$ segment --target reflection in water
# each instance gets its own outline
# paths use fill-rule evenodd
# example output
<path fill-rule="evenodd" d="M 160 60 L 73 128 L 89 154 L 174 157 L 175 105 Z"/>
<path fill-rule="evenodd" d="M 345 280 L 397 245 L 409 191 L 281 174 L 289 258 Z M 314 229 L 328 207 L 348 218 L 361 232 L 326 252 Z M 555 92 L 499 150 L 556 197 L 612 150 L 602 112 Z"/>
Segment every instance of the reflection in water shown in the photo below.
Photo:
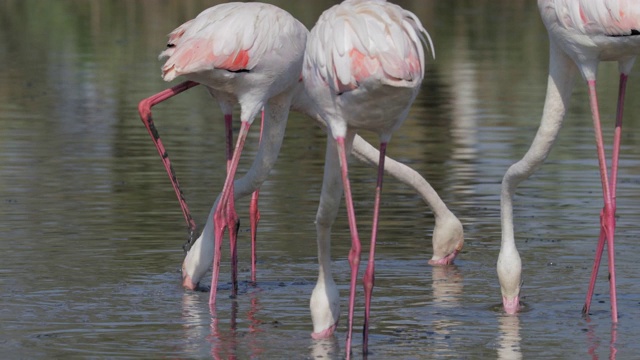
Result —
<path fill-rule="evenodd" d="M 447 266 L 436 266 L 432 268 L 432 279 L 433 301 L 434 307 L 445 308 L 450 308 L 459 307 L 460 299 L 463 292 L 463 276 L 456 265 L 449 265 Z M 462 322 L 452 319 L 446 315 L 434 320 L 432 324 L 436 338 L 443 339 L 449 339 L 454 331 L 462 325 Z M 460 355 L 448 341 L 436 341 L 434 351 L 443 357 L 459 357 Z"/>
<path fill-rule="evenodd" d="M 588 347 L 588 352 L 591 356 L 593 360 L 598 360 L 599 358 L 597 351 L 601 343 L 600 338 L 596 335 L 596 331 L 597 325 L 594 324 L 589 324 L 586 332 Z M 617 351 L 616 345 L 617 339 L 617 324 L 613 323 L 611 326 L 609 348 L 609 360 L 615 360 Z M 590 323 L 590 319 L 586 322 Z"/>
<path fill-rule="evenodd" d="M 247 314 L 248 327 L 249 331 L 245 338 L 247 338 L 248 348 L 252 358 L 259 358 L 263 351 L 263 347 L 260 345 L 258 336 L 264 331 L 259 327 L 262 323 L 257 317 L 258 312 L 260 309 L 259 298 L 255 292 L 252 292 L 248 294 L 251 298 L 249 311 L 248 309 Z M 235 301 L 232 302 L 236 303 Z"/>
<path fill-rule="evenodd" d="M 515 316 L 506 314 L 502 314 L 498 319 L 499 323 L 499 344 L 497 358 L 500 360 L 518 360 L 522 359 L 522 354 L 520 346 L 521 338 L 519 333 L 520 331 L 520 321 L 518 316 Z"/>
<path fill-rule="evenodd" d="M 465 42 L 470 40 L 466 38 L 456 38 L 456 42 L 453 46 L 456 55 L 451 61 L 451 100 L 452 104 L 451 113 L 451 134 L 454 145 L 451 150 L 451 158 L 458 161 L 459 165 L 455 169 L 457 177 L 467 178 L 477 173 L 473 166 L 473 162 L 477 157 L 477 135 L 478 125 L 477 121 L 479 100 L 478 99 L 478 86 L 476 66 L 470 59 L 469 45 Z M 456 189 L 463 193 L 468 193 L 463 189 Z"/>
<path fill-rule="evenodd" d="M 197 294 L 193 293 L 185 292 L 182 298 L 182 315 L 184 335 L 185 340 L 183 352 L 190 357 L 198 357 L 200 353 L 200 348 L 202 345 L 198 340 L 206 337 L 207 335 L 206 328 L 202 324 L 208 323 L 209 320 L 203 311 L 199 300 Z"/>
<path fill-rule="evenodd" d="M 432 286 L 434 301 L 435 304 L 440 307 L 455 307 L 459 305 L 463 290 L 463 276 L 462 274 L 456 265 L 450 265 L 448 266 L 437 266 L 432 268 Z"/>
<path fill-rule="evenodd" d="M 332 359 L 341 357 L 340 342 L 336 336 L 332 336 L 325 339 L 316 340 L 312 340 L 312 344 L 310 348 L 310 359 Z"/>
<path fill-rule="evenodd" d="M 258 336 L 263 330 L 259 328 L 261 322 L 256 316 L 260 307 L 256 293 L 244 294 L 251 297 L 249 309 L 246 314 L 249 332 L 238 334 L 238 321 L 239 303 L 234 300 L 230 301 L 231 308 L 228 314 L 223 315 L 223 323 L 229 323 L 229 329 L 221 329 L 220 323 L 216 308 L 207 306 L 203 302 L 202 298 L 196 293 L 185 293 L 182 299 L 184 328 L 186 334 L 185 353 L 192 357 L 201 357 L 203 353 L 202 343 L 197 340 L 206 338 L 210 346 L 210 356 L 214 359 L 236 359 L 240 353 L 250 358 L 258 358 L 264 351 L 258 340 Z M 247 348 L 238 349 L 239 338 L 247 344 Z M 207 334 L 207 323 L 209 330 Z M 193 348 L 189 346 L 195 344 Z M 203 309 L 208 309 L 208 312 Z"/>

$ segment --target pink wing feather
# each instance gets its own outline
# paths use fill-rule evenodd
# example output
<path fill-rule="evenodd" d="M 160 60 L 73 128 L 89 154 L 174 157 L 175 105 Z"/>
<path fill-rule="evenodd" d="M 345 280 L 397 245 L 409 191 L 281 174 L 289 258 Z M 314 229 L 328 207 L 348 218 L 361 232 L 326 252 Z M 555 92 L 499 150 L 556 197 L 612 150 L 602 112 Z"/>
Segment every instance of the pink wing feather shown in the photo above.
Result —
<path fill-rule="evenodd" d="M 163 80 L 170 81 L 181 75 L 219 69 L 231 71 L 252 70 L 264 54 L 277 48 L 273 31 L 285 31 L 276 24 L 287 13 L 269 4 L 245 3 L 226 3 L 205 10 L 195 18 L 183 24 L 170 33 L 167 49 L 160 54 L 159 59 L 168 58 L 162 69 Z"/>
<path fill-rule="evenodd" d="M 541 7 L 550 7 L 554 9 L 561 25 L 565 28 L 580 32 L 586 35 L 596 35 L 601 34 L 609 36 L 617 36 L 632 35 L 634 30 L 637 32 L 640 28 L 640 1 L 634 0 L 538 0 Z"/>
<path fill-rule="evenodd" d="M 358 84 L 369 79 L 375 79 L 387 84 L 397 86 L 422 78 L 424 73 L 424 52 L 421 41 L 433 48 L 430 37 L 415 15 L 393 4 L 382 1 L 359 1 L 347 0 L 340 5 L 325 11 L 316 25 L 317 31 L 321 34 L 315 44 L 309 44 L 306 50 L 318 54 L 306 58 L 319 60 L 314 66 L 317 70 L 317 74 L 338 93 L 358 88 Z"/>

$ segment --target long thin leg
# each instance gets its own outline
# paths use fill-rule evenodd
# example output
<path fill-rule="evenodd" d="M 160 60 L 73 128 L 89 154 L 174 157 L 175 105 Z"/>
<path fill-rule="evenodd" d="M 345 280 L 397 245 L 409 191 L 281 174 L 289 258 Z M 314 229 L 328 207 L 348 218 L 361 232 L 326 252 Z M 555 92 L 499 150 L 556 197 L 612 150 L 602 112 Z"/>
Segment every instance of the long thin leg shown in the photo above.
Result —
<path fill-rule="evenodd" d="M 233 154 L 233 145 L 232 122 L 232 113 L 227 113 L 229 114 L 224 114 L 225 126 L 225 132 L 226 154 L 226 169 L 228 173 L 231 162 Z"/>
<path fill-rule="evenodd" d="M 260 214 L 258 206 L 259 193 L 259 189 L 253 192 L 249 209 L 250 215 L 251 239 L 251 281 L 254 285 L 257 281 L 257 275 L 256 277 L 257 269 L 257 229 L 260 218 Z"/>
<path fill-rule="evenodd" d="M 183 194 L 167 153 L 163 145 L 158 132 L 153 121 L 151 111 L 151 107 L 164 101 L 199 84 L 192 81 L 186 81 L 140 101 L 138 108 L 140 116 L 145 126 L 155 145 L 158 152 L 162 159 L 163 164 L 170 179 L 175 192 L 178 199 L 186 222 L 188 227 L 189 237 L 186 244 L 183 247 L 186 253 L 189 249 L 191 245 L 195 240 L 196 224 L 192 217 Z"/>
<path fill-rule="evenodd" d="M 228 224 L 230 241 L 231 263 L 232 291 L 232 296 L 236 296 L 238 287 L 237 276 L 238 272 L 237 245 L 237 235 L 239 223 L 237 217 L 232 215 L 237 213 L 233 210 L 228 212 Z M 251 259 L 251 279 L 254 284 L 256 281 L 256 238 L 257 226 L 260 216 L 258 206 L 259 189 L 252 194 L 249 211 L 250 213 L 251 239 L 252 244 Z M 226 153 L 227 157 L 227 170 L 228 172 L 233 154 L 232 114 L 225 114 L 226 143 L 227 147 Z M 264 124 L 264 112 L 262 110 L 260 132 L 260 141 L 262 140 L 262 136 Z M 234 209 L 233 198 L 230 198 L 229 207 Z M 231 192 L 233 193 L 233 182 Z"/>
<path fill-rule="evenodd" d="M 595 80 L 588 80 L 590 102 L 594 125 L 595 136 L 603 190 L 604 206 L 603 214 L 601 222 L 601 226 L 606 237 L 609 266 L 610 292 L 612 315 L 612 322 L 617 323 L 617 300 L 616 291 L 615 268 L 614 240 L 615 234 L 615 210 L 612 197 L 612 193 L 608 177 L 608 173 L 602 137 L 602 132 L 597 101 L 596 86 Z"/>
<path fill-rule="evenodd" d="M 224 185 L 220 200 L 213 216 L 215 232 L 214 233 L 214 244 L 215 248 L 213 264 L 212 278 L 209 303 L 211 307 L 215 307 L 215 304 L 221 252 L 222 238 L 225 229 L 229 223 L 229 218 L 234 217 L 237 219 L 233 205 L 233 183 L 239 160 L 250 125 L 248 121 L 243 120 L 238 137 L 235 148 Z M 230 228 L 230 233 L 236 230 Z"/>
<path fill-rule="evenodd" d="M 615 208 L 616 205 L 617 177 L 618 170 L 621 141 L 622 123 L 624 104 L 626 93 L 626 87 L 628 75 L 621 73 L 619 83 L 619 91 L 616 118 L 616 123 L 614 133 L 614 140 L 612 158 L 611 188 L 612 194 L 612 201 Z"/>
<path fill-rule="evenodd" d="M 253 192 L 252 197 L 250 203 L 250 210 L 249 208 L 250 216 L 251 238 L 251 279 L 252 283 L 256 284 L 256 275 L 257 269 L 256 265 L 257 261 L 256 247 L 257 235 L 257 228 L 260 218 L 260 214 L 258 206 L 259 193 L 259 189 Z M 261 121 L 259 141 L 261 144 L 262 138 L 264 126 L 264 109 L 261 116 Z"/>
<path fill-rule="evenodd" d="M 346 351 L 348 360 L 350 357 L 352 337 L 353 318 L 355 303 L 356 284 L 361 256 L 361 245 L 357 230 L 355 214 L 348 175 L 347 152 L 345 145 L 345 138 L 337 136 L 336 140 L 338 148 L 338 153 L 340 161 L 344 192 L 348 216 L 352 245 L 349 255 L 349 260 L 351 268 L 350 294 L 349 303 L 349 310 L 348 329 Z"/>
<path fill-rule="evenodd" d="M 375 278 L 375 263 L 375 252 L 379 215 L 381 191 L 383 182 L 384 170 L 384 163 L 387 143 L 383 142 L 380 145 L 380 156 L 378 170 L 378 174 L 375 198 L 373 220 L 370 251 L 368 262 L 364 277 L 365 301 L 365 315 L 363 331 L 363 353 L 368 354 L 368 331 L 370 308 L 371 299 Z"/>
<path fill-rule="evenodd" d="M 232 292 L 232 296 L 237 296 L 237 221 L 237 216 L 233 218 L 234 211 L 232 211 L 228 213 L 227 224 L 229 231 L 229 242 L 231 257 L 231 270 Z M 232 113 L 230 112 L 224 114 L 225 126 L 226 158 L 227 176 L 229 172 L 234 151 L 233 146 L 232 114 Z M 234 208 L 233 196 L 227 206 Z M 231 191 L 233 194 L 233 182 L 231 185 Z"/>
<path fill-rule="evenodd" d="M 620 73 L 618 104 L 617 105 L 616 121 L 614 133 L 614 141 L 612 153 L 611 184 L 611 196 L 613 211 L 615 217 L 616 205 L 617 177 L 621 139 L 622 124 L 624 103 L 626 92 L 626 86 L 628 75 Z M 598 272 L 603 252 L 606 239 L 604 230 L 602 227 L 596 251 L 588 292 L 587 292 L 585 304 L 583 308 L 583 314 L 588 315 L 593 295 Z M 601 223 L 604 218 L 604 208 L 601 214 Z"/>
<path fill-rule="evenodd" d="M 232 177 L 231 184 L 230 195 L 227 204 L 227 209 L 226 214 L 229 233 L 230 252 L 231 260 L 231 270 L 232 292 L 231 296 L 233 297 L 237 296 L 238 287 L 237 276 L 238 270 L 237 239 L 237 235 L 239 227 L 239 219 L 235 210 L 235 204 L 233 179 Z"/>
<path fill-rule="evenodd" d="M 601 225 L 600 233 L 596 250 L 590 281 L 589 287 L 587 293 L 585 303 L 582 310 L 582 315 L 588 315 L 589 313 L 591 302 L 593 295 L 598 272 L 600 265 L 605 244 L 606 240 L 606 234 L 603 227 Z M 600 214 L 600 221 L 602 225 L 604 218 L 604 208 Z"/>

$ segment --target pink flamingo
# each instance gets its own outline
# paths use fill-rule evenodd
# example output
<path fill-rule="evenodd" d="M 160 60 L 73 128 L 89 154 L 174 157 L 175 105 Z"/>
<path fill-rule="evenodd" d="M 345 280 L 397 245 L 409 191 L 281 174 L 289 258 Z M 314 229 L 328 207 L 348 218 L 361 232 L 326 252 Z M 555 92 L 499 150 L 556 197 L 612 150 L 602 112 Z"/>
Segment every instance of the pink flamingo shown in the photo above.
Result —
<path fill-rule="evenodd" d="M 364 277 L 365 299 L 365 314 L 363 338 L 363 353 L 368 352 L 368 326 L 371 296 L 374 283 L 374 258 L 385 154 L 387 145 L 394 131 L 403 123 L 418 92 L 424 75 L 425 59 L 422 41 L 433 49 L 430 37 L 414 14 L 386 1 L 347 0 L 324 12 L 309 34 L 303 69 L 303 76 L 306 89 L 317 105 L 317 111 L 328 125 L 328 136 L 322 192 L 316 219 L 320 272 L 317 284 L 312 294 L 311 307 L 314 326 L 314 337 L 323 338 L 334 332 L 338 318 L 338 292 L 330 269 L 330 232 L 338 210 L 343 190 L 345 195 L 352 245 L 349 257 L 351 272 L 346 358 L 350 356 L 356 281 L 358 274 L 361 249 L 348 175 L 347 156 L 350 152 L 356 131 L 365 130 L 376 132 L 380 139 L 380 154 L 369 259 Z"/>
<path fill-rule="evenodd" d="M 618 318 L 617 310 L 614 244 L 616 200 L 616 183 L 621 135 L 622 116 L 627 78 L 640 49 L 640 2 L 629 0 L 537 0 L 542 19 L 549 33 L 550 45 L 549 77 L 546 98 L 540 126 L 531 146 L 522 159 L 510 167 L 503 178 L 501 200 L 502 234 L 501 247 L 497 263 L 497 271 L 501 287 L 504 308 L 507 313 L 515 313 L 520 309 L 519 297 L 521 282 L 521 262 L 514 240 L 512 199 L 517 185 L 531 175 L 542 163 L 549 153 L 560 129 L 570 98 L 575 78 L 579 72 L 587 83 L 594 126 L 604 202 L 600 216 L 601 228 L 588 292 L 583 310 L 583 314 L 588 314 L 602 254 L 606 242 L 608 255 L 612 322 L 616 323 Z M 611 172 L 609 176 L 605 155 L 596 92 L 596 80 L 597 68 L 600 61 L 618 61 L 620 74 L 619 94 L 615 128 Z"/>
<path fill-rule="evenodd" d="M 261 3 L 226 3 L 209 8 L 170 33 L 167 48 L 159 57 L 168 59 L 162 69 L 163 80 L 170 81 L 180 75 L 204 85 L 213 97 L 217 99 L 225 116 L 227 132 L 227 175 L 222 192 L 216 202 L 212 216 L 214 225 L 204 229 L 203 234 L 213 232 L 215 250 L 207 249 L 213 256 L 213 272 L 209 304 L 215 306 L 222 238 L 225 228 L 229 228 L 232 257 L 232 278 L 235 292 L 237 268 L 235 246 L 237 234 L 237 216 L 233 201 L 239 194 L 234 189 L 234 179 L 242 149 L 250 126 L 259 111 L 264 110 L 263 135 L 267 141 L 261 141 L 258 153 L 249 172 L 255 184 L 251 190 L 256 190 L 266 177 L 277 157 L 282 140 L 292 99 L 300 77 L 303 56 L 308 30 L 287 12 L 275 6 Z M 241 127 L 234 151 L 231 146 L 231 114 L 234 103 L 239 103 L 241 108 Z M 193 251 L 188 251 L 183 264 L 183 286 L 193 289 L 197 283 L 192 277 L 194 263 L 189 260 Z M 210 242 L 196 241 L 193 246 L 201 246 Z"/>
<path fill-rule="evenodd" d="M 452 264 L 464 241 L 463 227 L 459 220 L 447 207 L 427 181 L 413 169 L 388 157 L 383 157 L 384 170 L 397 179 L 413 188 L 423 199 L 433 212 L 435 219 L 435 225 L 432 236 L 433 255 L 428 264 L 435 265 L 443 265 Z M 220 202 L 220 197 L 213 206 L 202 233 L 197 239 L 193 239 L 186 245 L 187 254 L 183 262 L 183 284 L 186 288 L 194 289 L 211 265 L 215 253 L 219 253 L 219 249 L 214 251 L 215 236 L 218 226 L 214 221 L 214 215 Z M 284 132 L 284 126 L 269 131 L 265 129 L 265 139 L 261 143 L 256 159 L 245 176 L 233 182 L 233 198 L 237 200 L 257 190 L 274 164 Z M 195 224 L 192 219 L 165 150 L 153 123 L 151 115 L 151 107 L 198 84 L 192 81 L 188 81 L 141 101 L 139 108 L 141 116 L 160 153 L 179 200 L 189 228 L 194 232 Z M 298 83 L 291 105 L 293 110 L 303 113 L 315 120 L 320 125 L 326 128 L 326 123 L 321 117 L 315 102 L 307 92 L 302 84 Z M 315 300 L 322 295 L 318 285 L 311 300 L 311 314 L 328 313 L 335 317 L 330 326 L 319 316 L 313 315 L 314 329 L 336 328 L 338 314 L 337 308 Z M 357 159 L 372 166 L 377 166 L 380 160 L 379 151 L 355 134 L 352 152 Z M 203 47 L 191 48 L 193 56 L 192 61 L 198 62 L 206 68 L 202 58 L 210 55 Z M 323 283 L 323 264 L 330 261 L 329 252 L 323 251 L 321 258 L 321 268 L 319 284 Z M 334 304 L 338 304 L 337 291 L 333 282 L 330 278 L 333 285 L 325 287 L 330 293 Z M 233 70 L 224 75 L 231 77 L 246 75 L 247 71 Z M 240 33 L 246 29 L 254 31 L 252 26 L 243 26 L 235 30 Z M 234 21 L 247 21 L 252 19 L 244 16 Z M 212 283 L 218 278 L 215 268 Z M 266 34 L 274 28 L 262 29 Z M 244 35 L 233 39 L 244 38 Z M 324 331 L 325 336 L 331 333 Z M 229 121 L 231 116 L 225 116 Z M 230 133 L 229 127 L 226 134 Z"/>

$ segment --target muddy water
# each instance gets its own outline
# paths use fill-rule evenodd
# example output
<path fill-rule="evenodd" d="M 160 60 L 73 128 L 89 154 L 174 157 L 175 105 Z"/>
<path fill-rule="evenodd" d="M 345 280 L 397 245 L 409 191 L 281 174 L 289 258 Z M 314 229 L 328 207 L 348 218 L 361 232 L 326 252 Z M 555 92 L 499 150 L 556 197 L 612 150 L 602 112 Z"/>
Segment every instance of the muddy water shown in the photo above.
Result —
<path fill-rule="evenodd" d="M 169 31 L 214 3 L 205 1 L 111 2 L 7 0 L 0 5 L 0 283 L 0 349 L 11 357 L 34 358 L 54 357 L 247 358 L 343 358 L 346 320 L 342 322 L 335 339 L 312 341 L 308 301 L 316 276 L 314 217 L 321 184 L 325 135 L 306 119 L 292 114 L 280 159 L 262 189 L 258 284 L 250 286 L 247 200 L 237 203 L 242 222 L 240 237 L 240 295 L 230 299 L 228 252 L 225 247 L 217 311 L 212 315 L 207 305 L 208 293 L 183 291 L 178 271 L 185 233 L 180 210 L 160 162 L 136 111 L 137 101 L 168 86 L 160 80 L 157 56 Z M 495 266 L 499 245 L 499 183 L 507 167 L 525 152 L 537 128 L 546 86 L 547 40 L 534 3 L 527 1 L 402 1 L 418 14 L 435 41 L 437 59 L 429 64 L 427 78 L 409 118 L 390 143 L 389 154 L 424 174 L 465 227 L 466 245 L 455 266 L 434 269 L 426 264 L 431 255 L 432 213 L 409 188 L 388 177 L 384 186 L 370 342 L 371 359 L 463 358 L 467 359 L 574 358 L 633 358 L 640 350 L 640 272 L 637 267 L 640 152 L 637 134 L 640 105 L 632 100 L 640 90 L 635 74 L 631 76 L 619 180 L 617 257 L 619 326 L 611 328 L 606 271 L 601 272 L 590 319 L 580 317 L 599 229 L 598 216 L 602 201 L 585 88 L 578 86 L 558 143 L 543 168 L 518 189 L 515 207 L 517 241 L 524 265 L 523 312 L 518 317 L 502 315 Z M 155 118 L 197 221 L 202 224 L 224 179 L 223 121 L 218 107 L 201 88 L 154 109 Z M 351 175 L 363 239 L 369 232 L 375 171 L 353 162 Z M 343 209 L 333 236 L 334 264 L 344 311 L 347 307 L 349 234 Z M 600 69 L 601 111 L 611 130 L 615 111 L 616 66 L 609 64 Z M 276 2 L 309 26 L 331 2 Z M 356 329 L 354 352 L 360 358 L 361 335 Z M 255 129 L 244 159 L 255 153 Z M 360 292 L 355 322 L 362 325 L 362 306 Z"/>

